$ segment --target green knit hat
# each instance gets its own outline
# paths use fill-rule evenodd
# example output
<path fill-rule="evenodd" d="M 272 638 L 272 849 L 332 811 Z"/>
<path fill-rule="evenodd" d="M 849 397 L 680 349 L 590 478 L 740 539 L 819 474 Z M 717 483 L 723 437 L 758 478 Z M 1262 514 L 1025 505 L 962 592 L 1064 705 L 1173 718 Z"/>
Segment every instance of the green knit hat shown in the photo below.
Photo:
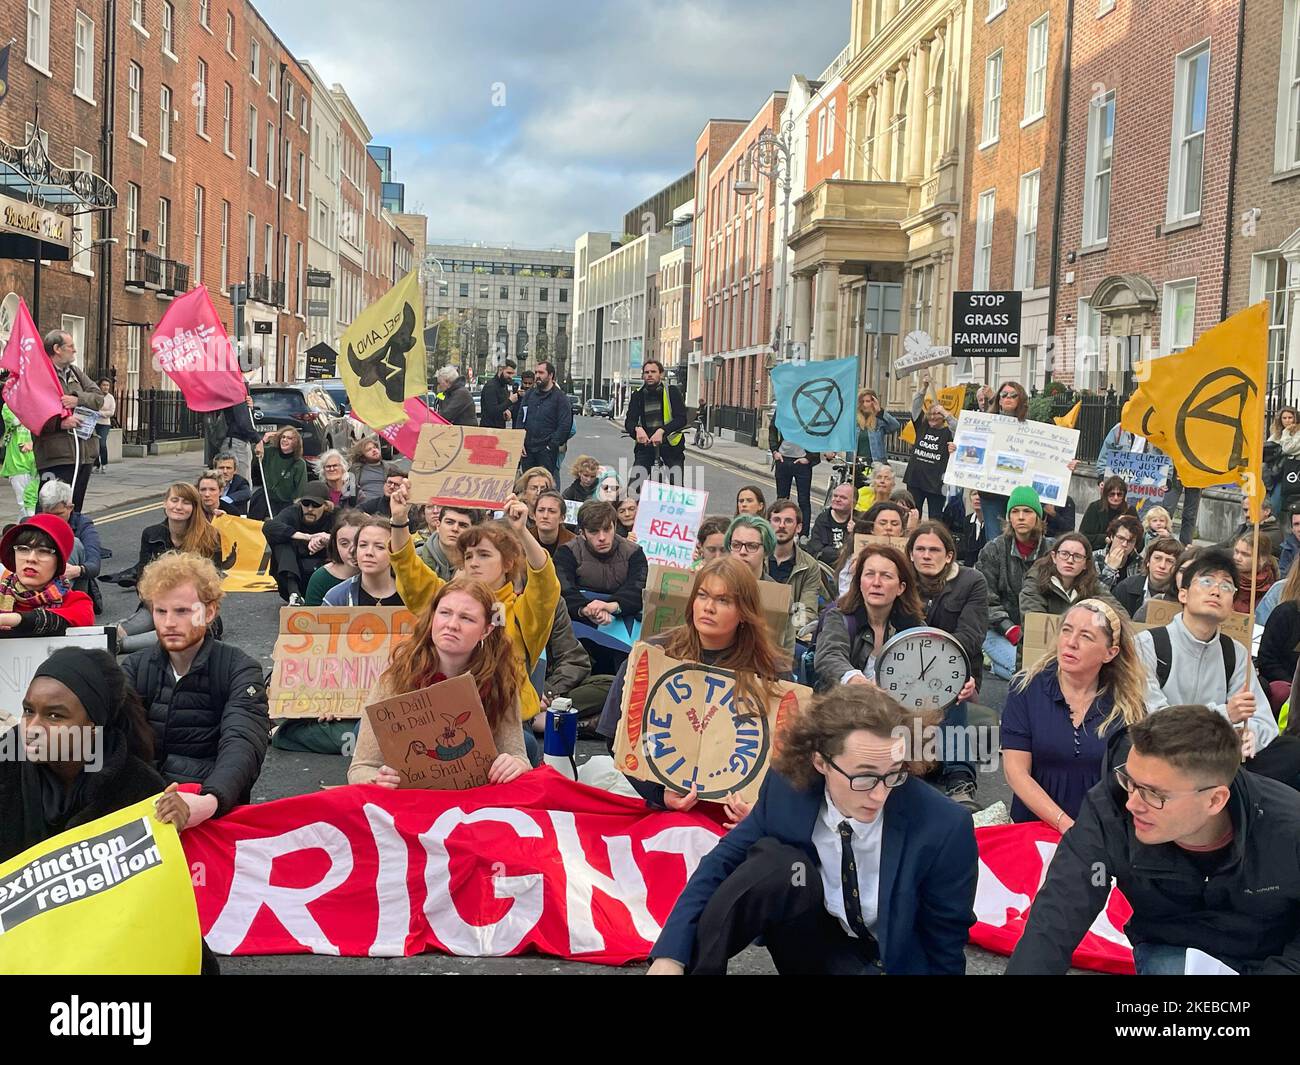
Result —
<path fill-rule="evenodd" d="M 1043 508 L 1038 494 L 1030 486 L 1020 486 L 1013 490 L 1008 499 L 1007 510 L 1008 518 L 1012 509 L 1018 506 L 1028 507 L 1036 512 L 1041 519 L 1043 515 Z"/>

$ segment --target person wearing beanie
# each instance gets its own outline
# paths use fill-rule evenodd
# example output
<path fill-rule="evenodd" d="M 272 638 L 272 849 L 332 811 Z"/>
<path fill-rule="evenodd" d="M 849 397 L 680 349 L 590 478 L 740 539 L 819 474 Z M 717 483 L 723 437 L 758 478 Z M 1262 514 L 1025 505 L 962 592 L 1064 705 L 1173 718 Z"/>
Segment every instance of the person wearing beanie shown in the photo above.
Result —
<path fill-rule="evenodd" d="M 265 539 L 272 552 L 273 571 L 281 597 L 290 605 L 300 605 L 303 601 L 302 594 L 314 572 L 328 560 L 326 552 L 333 523 L 333 509 L 327 486 L 322 481 L 310 481 L 299 491 L 295 502 L 264 522 L 262 528 Z"/>
<path fill-rule="evenodd" d="M 983 648 L 994 674 L 1008 681 L 1016 670 L 1017 648 L 1022 634 L 1021 593 L 1028 570 L 1045 552 L 1043 507 L 1037 493 L 1029 486 L 1019 486 L 1008 497 L 1002 534 L 985 545 L 976 561 L 976 568 L 984 575 L 988 589 L 988 629 Z"/>
<path fill-rule="evenodd" d="M 73 546 L 73 534 L 67 522 L 52 514 L 39 514 L 11 526 L 0 540 L 0 561 L 5 566 L 0 578 L 0 637 L 20 637 L 62 635 L 68 628 L 94 625 L 93 601 L 86 593 L 70 589 L 61 579 Z"/>

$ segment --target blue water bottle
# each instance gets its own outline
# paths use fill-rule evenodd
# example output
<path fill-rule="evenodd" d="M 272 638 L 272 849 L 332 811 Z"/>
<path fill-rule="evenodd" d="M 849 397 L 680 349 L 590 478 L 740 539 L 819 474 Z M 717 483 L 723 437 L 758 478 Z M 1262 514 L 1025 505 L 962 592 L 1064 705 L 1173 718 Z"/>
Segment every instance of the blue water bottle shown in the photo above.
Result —
<path fill-rule="evenodd" d="M 578 714 L 569 697 L 555 697 L 546 712 L 544 740 L 544 762 L 571 779 L 577 780 L 576 750 Z"/>

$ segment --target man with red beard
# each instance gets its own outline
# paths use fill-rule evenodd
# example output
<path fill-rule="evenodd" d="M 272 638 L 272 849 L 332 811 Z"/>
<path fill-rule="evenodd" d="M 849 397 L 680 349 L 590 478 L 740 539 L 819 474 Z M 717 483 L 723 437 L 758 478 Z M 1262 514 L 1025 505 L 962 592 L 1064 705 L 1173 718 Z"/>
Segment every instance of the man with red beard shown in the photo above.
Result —
<path fill-rule="evenodd" d="M 128 680 L 144 704 L 153 735 L 157 769 L 168 783 L 199 785 L 196 795 L 183 788 L 182 795 L 190 809 L 189 827 L 250 801 L 252 786 L 259 774 L 269 741 L 268 700 L 260 665 L 244 651 L 216 639 L 208 630 L 218 615 L 222 592 L 220 572 L 209 559 L 170 551 L 148 565 L 138 581 L 138 592 L 152 612 L 159 645 L 131 654 L 122 663 Z"/>

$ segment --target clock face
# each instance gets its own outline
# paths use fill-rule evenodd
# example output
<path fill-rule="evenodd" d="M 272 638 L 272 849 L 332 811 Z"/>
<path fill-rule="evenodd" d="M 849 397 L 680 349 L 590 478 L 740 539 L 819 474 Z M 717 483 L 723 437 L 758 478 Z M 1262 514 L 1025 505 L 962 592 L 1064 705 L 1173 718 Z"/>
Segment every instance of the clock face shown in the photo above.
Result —
<path fill-rule="evenodd" d="M 970 669 L 965 651 L 955 637 L 945 631 L 929 628 L 915 628 L 900 632 L 886 642 L 876 662 L 876 684 L 905 708 L 925 712 L 945 710 L 957 702 L 958 695 L 970 676 Z"/>

